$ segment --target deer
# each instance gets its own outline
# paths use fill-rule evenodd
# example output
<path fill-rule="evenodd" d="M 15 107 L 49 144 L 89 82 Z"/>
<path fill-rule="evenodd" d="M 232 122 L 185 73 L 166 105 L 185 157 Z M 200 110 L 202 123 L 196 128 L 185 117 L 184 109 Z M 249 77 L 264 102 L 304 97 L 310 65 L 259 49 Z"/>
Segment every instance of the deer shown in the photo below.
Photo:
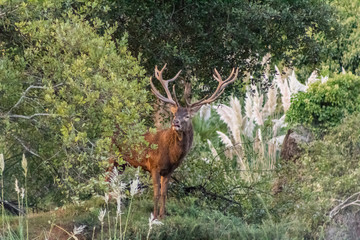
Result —
<path fill-rule="evenodd" d="M 140 167 L 151 174 L 153 185 L 154 218 L 159 218 L 161 219 L 165 217 L 165 207 L 169 182 L 174 171 L 183 161 L 190 150 L 193 142 L 193 128 L 191 119 L 195 114 L 203 105 L 211 103 L 218 99 L 228 85 L 232 83 L 236 80 L 238 73 L 238 68 L 233 68 L 231 74 L 226 80 L 223 80 L 215 67 L 213 76 L 218 83 L 216 90 L 210 97 L 206 97 L 194 103 L 189 103 L 186 99 L 186 106 L 181 106 L 177 99 L 175 91 L 175 85 L 173 85 L 173 97 L 169 90 L 169 83 L 174 81 L 179 77 L 181 70 L 172 78 L 168 80 L 163 80 L 163 72 L 166 67 L 166 63 L 160 71 L 155 65 L 155 77 L 161 84 L 167 96 L 162 95 L 155 86 L 152 81 L 152 76 L 150 79 L 151 91 L 157 98 L 165 103 L 170 105 L 170 110 L 173 116 L 170 128 L 158 131 L 154 133 L 147 132 L 144 136 L 145 139 L 150 145 L 140 154 L 135 153 L 127 156 L 123 156 L 124 160 L 130 165 L 134 167 Z M 149 146 L 154 144 L 158 145 L 155 150 Z M 160 200 L 160 210 L 158 207 Z"/>

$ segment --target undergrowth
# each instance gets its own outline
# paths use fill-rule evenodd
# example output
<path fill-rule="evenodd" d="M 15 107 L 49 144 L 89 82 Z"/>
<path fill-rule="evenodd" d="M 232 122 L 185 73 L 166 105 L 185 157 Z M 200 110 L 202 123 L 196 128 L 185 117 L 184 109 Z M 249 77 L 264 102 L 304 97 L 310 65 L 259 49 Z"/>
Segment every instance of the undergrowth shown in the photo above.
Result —
<path fill-rule="evenodd" d="M 162 222 L 164 225 L 154 226 L 149 239 L 290 239 L 301 239 L 301 232 L 298 223 L 285 221 L 278 223 L 274 223 L 269 219 L 260 224 L 247 225 L 241 218 L 228 214 L 198 206 L 194 198 L 187 197 L 181 200 L 170 198 L 167 205 L 168 215 Z M 101 198 L 95 198 L 86 201 L 80 206 L 72 205 L 68 205 L 53 211 L 29 215 L 30 230 L 29 234 L 31 239 L 39 237 L 42 239 L 51 228 L 51 224 L 58 226 L 71 233 L 74 227 L 87 225 L 81 235 L 87 239 L 101 239 L 100 224 L 98 220 L 98 211 L 105 206 Z M 126 239 L 146 239 L 149 228 L 149 218 L 153 205 L 152 201 L 146 196 L 134 199 L 131 215 L 129 222 Z M 3 238 L 5 240 L 19 239 L 15 231 Z M 8 218 L 8 223 L 15 229 L 17 222 L 15 217 Z M 67 235 L 58 228 L 54 226 L 52 232 L 58 234 L 58 236 L 65 236 Z M 110 202 L 110 211 L 114 216 L 116 209 L 116 202 Z M 108 226 L 105 220 L 103 239 L 109 239 L 107 234 Z M 128 214 L 125 210 L 124 215 Z"/>

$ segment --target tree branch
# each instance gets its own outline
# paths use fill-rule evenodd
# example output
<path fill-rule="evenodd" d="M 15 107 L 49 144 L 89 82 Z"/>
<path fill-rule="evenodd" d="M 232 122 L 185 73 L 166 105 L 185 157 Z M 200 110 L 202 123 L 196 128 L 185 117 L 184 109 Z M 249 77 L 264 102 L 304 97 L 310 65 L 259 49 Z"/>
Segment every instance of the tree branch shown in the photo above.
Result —
<path fill-rule="evenodd" d="M 13 115 L 8 115 L 9 118 L 21 118 L 30 120 L 31 119 L 38 116 L 58 116 L 57 114 L 41 113 L 37 113 L 29 116 L 23 115 L 19 115 L 15 114 Z"/>
<path fill-rule="evenodd" d="M 9 115 L 13 109 L 15 109 L 22 101 L 25 97 L 28 92 L 32 89 L 47 89 L 50 87 L 40 86 L 32 85 L 28 87 L 22 94 L 20 98 L 14 106 L 10 108 L 10 110 L 8 111 L 6 115 Z M 61 84 L 58 84 L 52 87 L 55 88 L 59 86 L 63 85 L 63 83 L 59 83 Z"/>
<path fill-rule="evenodd" d="M 42 157 L 38 154 L 33 151 L 28 147 L 27 147 L 23 141 L 16 136 L 14 134 L 13 136 L 24 148 L 24 149 L 33 155 L 38 157 L 42 159 Z"/>

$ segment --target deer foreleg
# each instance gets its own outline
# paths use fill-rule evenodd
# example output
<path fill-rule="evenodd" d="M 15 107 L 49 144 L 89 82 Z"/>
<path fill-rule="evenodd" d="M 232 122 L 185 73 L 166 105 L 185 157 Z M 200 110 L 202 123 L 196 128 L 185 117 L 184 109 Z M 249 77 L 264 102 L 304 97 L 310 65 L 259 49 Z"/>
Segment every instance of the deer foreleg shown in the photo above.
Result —
<path fill-rule="evenodd" d="M 166 210 L 166 205 L 167 193 L 168 185 L 170 178 L 170 176 L 165 176 L 167 177 L 161 176 L 161 191 L 160 208 L 160 212 L 159 217 L 162 218 L 165 216 Z"/>
<path fill-rule="evenodd" d="M 158 205 L 160 194 L 160 174 L 158 172 L 154 171 L 152 173 L 153 184 L 154 196 L 154 218 L 157 218 L 158 214 Z"/>

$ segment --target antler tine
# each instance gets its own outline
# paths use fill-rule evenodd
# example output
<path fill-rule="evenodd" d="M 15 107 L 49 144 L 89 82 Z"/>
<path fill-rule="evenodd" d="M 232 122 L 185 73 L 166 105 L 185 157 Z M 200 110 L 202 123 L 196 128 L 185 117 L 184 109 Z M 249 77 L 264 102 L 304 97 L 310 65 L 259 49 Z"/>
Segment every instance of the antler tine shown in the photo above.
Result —
<path fill-rule="evenodd" d="M 179 103 L 177 98 L 175 89 L 175 85 L 173 85 L 173 93 L 175 100 L 177 106 L 179 106 Z"/>
<path fill-rule="evenodd" d="M 161 100 L 167 103 L 169 103 L 173 105 L 179 106 L 178 101 L 174 101 L 168 88 L 168 83 L 173 81 L 177 79 L 181 72 L 181 69 L 172 79 L 166 80 L 164 80 L 162 74 L 167 65 L 166 63 L 159 72 L 157 65 L 155 67 L 155 76 L 159 81 L 163 87 L 166 93 L 167 97 L 165 97 L 157 90 L 152 82 L 152 78 L 150 78 L 150 82 L 152 90 L 152 91 L 155 95 L 157 97 Z"/>
<path fill-rule="evenodd" d="M 207 99 L 205 98 L 199 101 L 192 104 L 188 104 L 188 107 L 192 108 L 196 107 L 200 107 L 202 105 L 210 103 L 216 100 L 224 91 L 226 86 L 235 81 L 238 75 L 238 68 L 233 68 L 230 75 L 227 79 L 223 81 L 220 74 L 218 72 L 215 67 L 213 77 L 219 82 L 218 86 L 213 94 Z"/>

